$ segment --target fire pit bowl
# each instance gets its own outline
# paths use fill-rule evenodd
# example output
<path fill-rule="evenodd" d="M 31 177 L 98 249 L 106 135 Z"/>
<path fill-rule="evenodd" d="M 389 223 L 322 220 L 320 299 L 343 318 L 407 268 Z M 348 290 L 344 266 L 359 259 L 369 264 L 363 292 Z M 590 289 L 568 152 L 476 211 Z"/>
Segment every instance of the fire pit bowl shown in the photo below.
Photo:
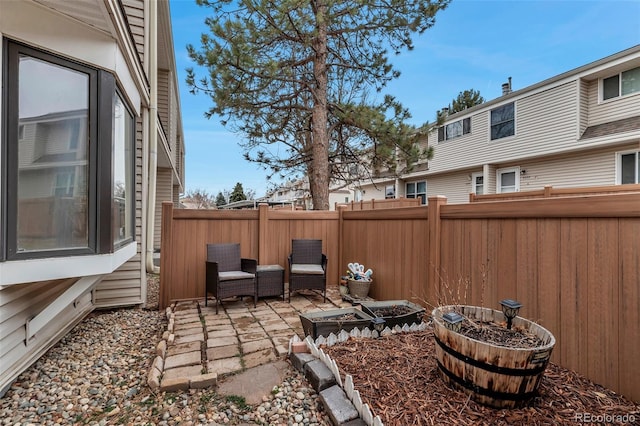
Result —
<path fill-rule="evenodd" d="M 513 408 L 523 405 L 536 395 L 538 386 L 546 368 L 555 343 L 555 338 L 549 331 L 539 325 L 520 317 L 513 318 L 513 330 L 505 329 L 506 319 L 502 312 L 482 307 L 458 305 L 449 305 L 434 309 L 432 313 L 434 332 L 436 358 L 441 376 L 446 383 L 470 395 L 472 399 L 482 404 L 497 408 Z M 508 338 L 510 333 L 520 333 L 524 336 L 532 336 L 527 340 L 535 343 L 521 347 L 490 343 L 466 336 L 479 330 L 478 336 L 482 336 L 482 327 L 493 327 Z M 454 312 L 463 316 L 463 326 L 458 333 L 443 320 L 443 315 Z"/>

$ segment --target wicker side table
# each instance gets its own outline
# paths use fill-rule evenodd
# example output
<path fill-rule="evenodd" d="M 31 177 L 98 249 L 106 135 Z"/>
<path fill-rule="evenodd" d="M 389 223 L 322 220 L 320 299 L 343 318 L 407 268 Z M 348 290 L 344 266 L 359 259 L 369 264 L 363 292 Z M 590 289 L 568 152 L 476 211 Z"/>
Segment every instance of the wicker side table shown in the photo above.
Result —
<path fill-rule="evenodd" d="M 281 296 L 285 301 L 284 280 L 284 268 L 279 265 L 257 265 L 257 275 L 258 297 Z"/>

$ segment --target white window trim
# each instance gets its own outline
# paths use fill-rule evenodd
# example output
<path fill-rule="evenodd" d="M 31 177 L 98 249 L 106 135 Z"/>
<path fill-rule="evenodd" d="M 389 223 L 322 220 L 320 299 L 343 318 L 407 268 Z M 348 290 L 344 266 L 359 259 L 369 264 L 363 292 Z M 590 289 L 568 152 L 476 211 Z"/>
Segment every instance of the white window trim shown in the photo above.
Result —
<path fill-rule="evenodd" d="M 621 178 L 621 164 L 622 156 L 630 154 L 637 154 L 640 158 L 640 149 L 633 150 L 629 150 L 616 152 L 615 165 L 615 185 L 622 185 Z M 640 176 L 638 176 L 638 180 L 640 181 Z"/>
<path fill-rule="evenodd" d="M 113 253 L 105 254 L 52 258 L 43 258 L 9 261 L 0 263 L 0 290 L 5 286 L 16 284 L 95 275 L 110 274 L 136 254 L 137 244 L 135 240 L 120 248 Z"/>
<path fill-rule="evenodd" d="M 474 172 L 476 173 L 472 173 L 471 178 L 471 192 L 475 194 L 476 194 L 476 178 L 479 177 L 484 177 L 484 173 L 482 172 Z M 483 182 L 483 194 L 487 194 L 486 187 L 486 179 L 484 179 Z"/>
<path fill-rule="evenodd" d="M 598 103 L 600 104 L 612 102 L 632 96 L 636 96 L 640 95 L 640 92 L 636 92 L 623 95 L 622 92 L 622 73 L 640 67 L 635 67 L 627 70 L 621 71 L 616 74 L 613 74 L 606 77 L 602 77 L 598 79 Z M 604 80 L 615 76 L 617 75 L 619 77 L 618 96 L 613 97 L 605 100 L 603 96 L 604 96 L 604 86 L 603 88 Z"/>
<path fill-rule="evenodd" d="M 500 169 L 496 169 L 496 193 L 503 193 L 501 189 L 502 187 L 502 174 L 506 173 L 515 172 L 515 188 L 514 192 L 520 192 L 520 166 L 515 166 L 517 167 L 512 167 Z"/>

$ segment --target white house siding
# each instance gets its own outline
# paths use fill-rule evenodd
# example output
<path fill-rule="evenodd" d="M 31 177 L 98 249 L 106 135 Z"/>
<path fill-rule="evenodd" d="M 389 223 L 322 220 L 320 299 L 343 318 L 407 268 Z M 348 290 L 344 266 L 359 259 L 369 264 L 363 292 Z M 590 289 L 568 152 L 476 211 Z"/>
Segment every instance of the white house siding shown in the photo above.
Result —
<path fill-rule="evenodd" d="M 599 85 L 598 80 L 589 81 L 588 90 L 588 101 L 589 105 L 588 110 L 588 125 L 592 126 L 626 118 L 640 115 L 640 93 L 612 99 L 603 102 L 599 102 Z"/>
<path fill-rule="evenodd" d="M 590 82 L 585 80 L 581 79 L 578 84 L 579 84 L 579 121 L 578 138 L 582 135 L 588 126 L 589 124 L 589 90 Z"/>
<path fill-rule="evenodd" d="M 76 279 L 30 283 L 8 286 L 0 289 L 0 396 L 16 377 L 50 348 L 93 309 L 90 290 L 84 293 L 65 309 L 48 321 L 44 327 L 37 332 L 33 338 L 26 342 L 26 322 L 42 311 L 55 299 L 74 284 Z"/>

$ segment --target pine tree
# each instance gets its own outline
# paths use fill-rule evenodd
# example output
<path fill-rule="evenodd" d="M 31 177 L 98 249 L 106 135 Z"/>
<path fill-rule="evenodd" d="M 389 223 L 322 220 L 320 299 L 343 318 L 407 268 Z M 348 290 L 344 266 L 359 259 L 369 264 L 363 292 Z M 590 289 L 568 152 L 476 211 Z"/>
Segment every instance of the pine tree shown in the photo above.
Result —
<path fill-rule="evenodd" d="M 219 207 L 223 206 L 223 205 L 227 204 L 226 200 L 222 192 L 220 191 L 219 191 L 216 197 L 215 202 L 216 206 Z"/>
<path fill-rule="evenodd" d="M 452 100 L 451 106 L 448 112 L 451 114 L 462 111 L 465 109 L 484 103 L 484 98 L 480 94 L 480 92 L 473 89 L 461 91 L 456 98 Z"/>
<path fill-rule="evenodd" d="M 434 25 L 436 13 L 446 7 L 450 0 L 283 0 L 276 2 L 258 2 L 251 0 L 197 0 L 198 4 L 211 8 L 213 14 L 205 20 L 210 32 L 202 35 L 200 51 L 189 44 L 187 51 L 196 64 L 206 69 L 206 77 L 197 77 L 193 70 L 188 70 L 187 82 L 193 92 L 204 91 L 211 97 L 214 105 L 206 112 L 207 116 L 219 116 L 244 138 L 245 157 L 278 174 L 300 172 L 308 176 L 314 209 L 327 210 L 330 179 L 349 177 L 365 159 L 374 169 L 395 164 L 397 154 L 407 165 L 430 155 L 430 151 L 421 151 L 416 146 L 416 128 L 404 124 L 410 113 L 392 96 L 384 96 L 381 101 L 369 99 L 369 93 L 380 92 L 387 83 L 400 75 L 388 61 L 388 50 L 396 53 L 413 48 L 412 35 L 421 33 Z"/>
<path fill-rule="evenodd" d="M 244 192 L 242 184 L 239 181 L 235 186 L 229 198 L 229 203 L 246 200 L 247 198 Z"/>

